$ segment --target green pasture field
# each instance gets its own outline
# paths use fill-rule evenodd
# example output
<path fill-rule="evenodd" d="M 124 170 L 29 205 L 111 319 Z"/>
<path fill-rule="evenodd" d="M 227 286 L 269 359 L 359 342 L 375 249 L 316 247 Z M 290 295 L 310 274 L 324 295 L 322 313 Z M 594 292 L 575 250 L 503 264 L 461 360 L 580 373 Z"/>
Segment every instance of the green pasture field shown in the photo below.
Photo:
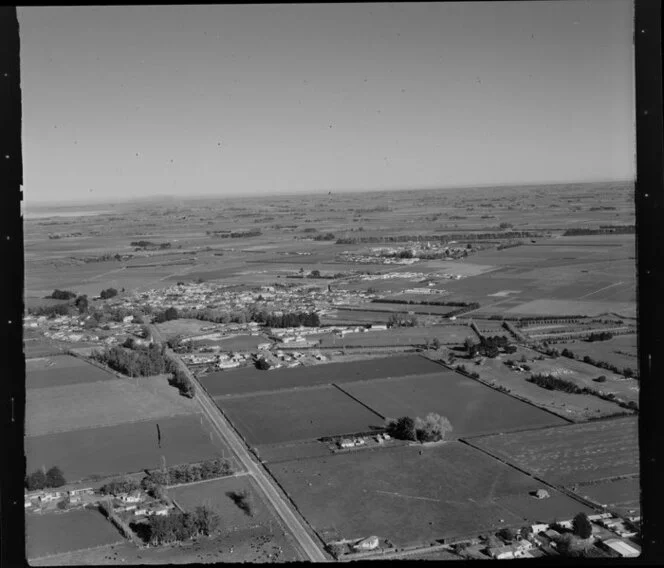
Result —
<path fill-rule="evenodd" d="M 340 309 L 334 309 L 321 316 L 321 321 L 322 325 L 359 325 L 376 323 L 387 324 L 392 314 L 385 311 L 346 310 Z"/>
<path fill-rule="evenodd" d="M 325 542 L 345 538 L 352 539 L 375 535 L 389 539 L 398 547 L 429 544 L 439 539 L 493 532 L 503 526 L 518 526 L 553 516 L 569 518 L 578 512 L 588 510 L 579 503 L 553 490 L 547 504 L 527 495 L 542 486 L 530 477 L 462 443 L 451 442 L 430 447 L 418 445 L 351 452 L 328 457 L 269 464 L 268 468 L 293 500 L 300 511 Z M 523 495 L 530 499 L 529 506 L 514 505 Z"/>
<path fill-rule="evenodd" d="M 322 347 L 363 346 L 373 347 L 398 345 L 400 346 L 425 345 L 427 340 L 431 342 L 437 337 L 441 344 L 460 344 L 468 337 L 474 337 L 475 334 L 470 327 L 461 325 L 440 325 L 442 326 L 393 328 L 387 330 L 352 333 L 341 338 L 333 334 L 322 335 Z"/>
<path fill-rule="evenodd" d="M 174 319 L 162 323 L 156 324 L 156 326 L 160 333 L 167 339 L 171 339 L 178 335 L 185 337 L 192 335 L 207 333 L 212 333 L 212 331 L 208 332 L 205 331 L 201 328 L 208 328 L 216 324 L 210 322 L 194 319 Z"/>
<path fill-rule="evenodd" d="M 621 476 L 637 474 L 639 469 L 637 418 L 629 417 L 591 422 L 509 434 L 480 437 L 467 440 L 471 444 L 487 451 L 554 484 L 568 486 L 577 483 L 606 480 Z"/>
<path fill-rule="evenodd" d="M 169 489 L 168 494 L 184 511 L 193 512 L 197 506 L 207 506 L 220 516 L 222 529 L 227 532 L 257 528 L 261 525 L 267 525 L 270 521 L 277 530 L 279 525 L 271 511 L 261 496 L 261 491 L 257 489 L 251 477 L 243 476 L 209 480 L 193 484 L 185 485 Z M 238 493 L 245 490 L 249 492 L 254 506 L 254 513 L 251 517 L 236 505 L 229 494 Z"/>
<path fill-rule="evenodd" d="M 490 384 L 508 389 L 511 395 L 524 399 L 541 408 L 575 422 L 602 417 L 610 416 L 626 411 L 615 403 L 591 395 L 566 393 L 559 391 L 550 391 L 526 380 L 532 373 L 525 371 L 515 371 L 506 366 L 504 362 L 509 359 L 518 362 L 524 355 L 527 360 L 526 364 L 534 367 L 533 361 L 535 354 L 532 350 L 519 346 L 516 353 L 509 355 L 500 355 L 494 359 L 486 358 L 479 365 L 472 361 L 458 359 L 457 363 L 464 364 L 469 372 L 477 372 L 481 380 Z M 565 364 L 570 359 L 560 358 L 550 361 L 559 370 L 569 370 Z M 605 385 L 611 385 L 622 380 L 607 379 L 606 383 L 601 384 L 592 382 L 593 388 L 600 389 Z M 589 376 L 595 377 L 606 372 L 595 368 L 597 372 Z M 568 379 L 570 375 L 560 375 Z M 554 370 L 553 366 L 547 369 Z"/>
<path fill-rule="evenodd" d="M 303 389 L 233 397 L 218 397 L 214 400 L 250 445 L 273 444 L 368 431 L 375 427 L 382 427 L 383 423 L 381 417 L 355 401 L 346 394 L 333 386 L 322 386 Z"/>
<path fill-rule="evenodd" d="M 59 355 L 50 357 L 43 357 L 26 360 L 26 389 L 50 388 L 74 385 L 91 384 L 104 381 L 115 380 L 116 376 L 81 359 L 68 355 Z"/>
<path fill-rule="evenodd" d="M 239 335 L 231 338 L 219 340 L 208 340 L 194 341 L 194 345 L 218 345 L 222 351 L 255 351 L 261 343 L 272 342 L 263 335 Z"/>
<path fill-rule="evenodd" d="M 576 300 L 538 299 L 523 303 L 505 310 L 505 313 L 512 315 L 530 316 L 537 315 L 555 315 L 559 316 L 570 315 L 579 315 L 591 317 L 609 313 L 614 313 L 624 317 L 636 317 L 636 304 L 633 302 L 615 302 Z"/>
<path fill-rule="evenodd" d="M 133 422 L 104 427 L 84 429 L 24 438 L 28 472 L 44 466 L 48 468 L 55 464 L 62 470 L 68 483 L 97 476 L 108 476 L 162 467 L 162 455 L 166 460 L 167 466 L 198 461 L 222 456 L 222 452 L 229 458 L 230 451 L 216 434 L 212 434 L 210 426 L 201 415 L 190 414 L 179 416 Z M 159 445 L 157 424 L 161 433 L 161 446 Z"/>
<path fill-rule="evenodd" d="M 612 339 L 605 341 L 601 341 L 589 342 L 581 340 L 564 343 L 557 343 L 553 346 L 560 351 L 566 348 L 581 357 L 588 355 L 594 360 L 608 363 L 616 366 L 620 369 L 629 368 L 636 370 L 638 367 L 638 361 L 636 343 L 636 334 L 632 335 L 618 336 Z"/>
<path fill-rule="evenodd" d="M 63 352 L 61 347 L 63 342 L 54 341 L 44 337 L 30 338 L 24 337 L 24 355 L 27 360 L 34 358 L 39 358 L 56 355 L 61 355 Z"/>
<path fill-rule="evenodd" d="M 251 367 L 235 370 L 217 372 L 201 378 L 201 383 L 212 396 L 245 394 L 253 392 L 272 391 L 297 387 L 304 387 L 361 380 L 431 373 L 439 370 L 441 366 L 417 355 L 397 355 L 399 356 L 384 357 L 348 362 L 328 363 L 306 367 L 286 368 L 265 371 Z"/>
<path fill-rule="evenodd" d="M 254 451 L 261 461 L 272 463 L 317 457 L 324 457 L 333 454 L 326 443 L 317 440 L 313 441 L 311 441 L 289 443 L 258 445 L 254 447 Z"/>
<path fill-rule="evenodd" d="M 640 515 L 640 482 L 638 476 L 600 483 L 580 486 L 575 489 L 575 493 L 581 496 L 615 511 L 619 514 L 627 516 L 636 515 Z"/>
<path fill-rule="evenodd" d="M 620 398 L 626 401 L 633 401 L 638 402 L 639 396 L 639 382 L 635 379 L 627 379 L 611 372 L 577 360 L 564 357 L 553 359 L 548 357 L 541 361 L 536 360 L 529 363 L 532 373 L 552 374 L 556 376 L 573 382 L 580 387 L 586 387 L 607 393 L 613 393 Z M 607 381 L 603 383 L 598 383 L 592 380 L 602 375 L 606 377 Z"/>
<path fill-rule="evenodd" d="M 26 412 L 25 435 L 34 436 L 57 432 L 114 425 L 128 422 L 146 420 L 199 412 L 195 402 L 180 395 L 177 389 L 169 385 L 165 376 L 147 378 L 107 380 L 99 382 L 71 384 L 46 388 L 28 389 L 26 393 Z"/>
<path fill-rule="evenodd" d="M 113 525 L 103 517 L 99 511 L 92 509 L 84 509 L 62 512 L 41 514 L 29 513 L 25 514 L 26 532 L 26 555 L 28 559 L 32 559 L 72 551 L 97 547 L 123 541 L 123 537 Z"/>
<path fill-rule="evenodd" d="M 563 424 L 563 419 L 493 389 L 453 371 L 441 367 L 437 373 L 412 377 L 341 384 L 342 389 L 384 417 L 395 418 L 406 416 L 424 418 L 429 412 L 435 412 L 449 419 L 454 429 L 450 436 L 454 438 L 490 433 Z"/>

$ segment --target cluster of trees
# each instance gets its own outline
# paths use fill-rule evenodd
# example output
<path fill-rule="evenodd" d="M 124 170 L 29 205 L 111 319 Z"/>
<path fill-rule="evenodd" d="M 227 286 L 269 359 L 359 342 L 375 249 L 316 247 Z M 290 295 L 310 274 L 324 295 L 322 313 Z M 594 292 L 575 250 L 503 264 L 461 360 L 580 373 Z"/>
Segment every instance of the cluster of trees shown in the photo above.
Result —
<path fill-rule="evenodd" d="M 174 512 L 165 516 L 151 516 L 147 523 L 135 523 L 131 526 L 139 536 L 147 543 L 154 546 L 187 541 L 199 536 L 211 536 L 218 530 L 221 521 L 219 515 L 210 508 L 205 506 L 197 506 L 193 512 Z"/>
<path fill-rule="evenodd" d="M 209 236 L 220 238 L 240 238 L 253 237 L 262 235 L 261 231 L 257 229 L 252 230 L 244 231 L 233 232 L 225 231 L 211 231 L 207 232 Z"/>
<path fill-rule="evenodd" d="M 396 327 L 415 327 L 420 323 L 416 315 L 400 314 L 395 313 L 390 315 L 388 319 L 387 326 L 391 328 Z"/>
<path fill-rule="evenodd" d="M 143 488 L 147 490 L 156 485 L 166 486 L 176 484 L 193 482 L 230 475 L 234 472 L 231 462 L 225 459 L 217 458 L 198 463 L 173 466 L 165 469 L 152 470 L 148 472 L 142 483 Z"/>
<path fill-rule="evenodd" d="M 585 387 L 580 387 L 574 382 L 549 374 L 533 374 L 526 380 L 533 383 L 548 390 L 555 390 L 575 394 L 593 394 L 590 390 Z"/>
<path fill-rule="evenodd" d="M 320 318 L 318 314 L 314 312 L 308 313 L 304 312 L 290 313 L 283 313 L 282 315 L 270 314 L 263 312 L 258 312 L 253 320 L 259 323 L 264 323 L 267 327 L 280 328 L 286 328 L 303 326 L 308 327 L 320 327 Z"/>
<path fill-rule="evenodd" d="M 315 242 L 316 241 L 328 241 L 335 240 L 336 236 L 332 233 L 328 232 L 329 233 L 319 234 L 314 237 Z"/>
<path fill-rule="evenodd" d="M 60 304 L 49 306 L 43 306 L 31 307 L 27 309 L 28 313 L 37 316 L 46 316 L 50 318 L 54 318 L 60 315 L 69 315 L 73 311 L 71 304 Z"/>
<path fill-rule="evenodd" d="M 131 478 L 125 477 L 112 480 L 105 484 L 99 488 L 100 493 L 107 495 L 123 493 L 127 493 L 139 489 L 141 483 Z"/>
<path fill-rule="evenodd" d="M 192 399 L 195 395 L 195 386 L 184 371 L 175 366 L 169 366 L 173 375 L 169 382 L 170 385 L 176 387 L 182 395 Z"/>
<path fill-rule="evenodd" d="M 50 296 L 46 296 L 48 298 L 60 300 L 68 300 L 72 299 L 76 297 L 76 293 L 71 291 L 55 289 Z"/>
<path fill-rule="evenodd" d="M 62 472 L 57 466 L 53 466 L 49 470 L 39 469 L 26 476 L 25 481 L 25 486 L 29 491 L 40 490 L 46 488 L 53 488 L 60 487 L 66 484 L 66 481 Z"/>
<path fill-rule="evenodd" d="M 447 434 L 453 430 L 452 426 L 448 419 L 435 413 L 430 413 L 423 419 L 418 417 L 414 419 L 407 416 L 402 417 L 395 420 L 389 419 L 386 420 L 386 432 L 396 439 L 426 442 L 438 441 L 444 439 Z"/>
<path fill-rule="evenodd" d="M 609 332 L 603 332 L 593 332 L 587 337 L 586 341 L 590 342 L 601 341 L 605 341 L 613 338 L 613 334 Z"/>
<path fill-rule="evenodd" d="M 153 343 L 146 348 L 128 349 L 118 346 L 108 347 L 103 351 L 94 351 L 91 356 L 95 360 L 104 364 L 118 372 L 131 377 L 143 377 L 157 375 L 167 372 L 167 361 L 164 355 L 163 349 Z"/>
<path fill-rule="evenodd" d="M 459 364 L 454 368 L 458 371 L 460 371 L 466 374 L 472 378 L 477 379 L 480 377 L 479 373 L 473 371 L 469 371 L 466 367 L 466 366 L 462 364 Z"/>
<path fill-rule="evenodd" d="M 495 336 L 481 336 L 479 343 L 469 337 L 463 342 L 469 357 L 474 357 L 477 355 L 493 358 L 497 356 L 502 350 L 509 354 L 516 352 L 517 349 L 515 345 L 511 344 L 509 338 L 497 335 Z"/>
<path fill-rule="evenodd" d="M 130 246 L 141 248 L 151 248 L 168 249 L 172 247 L 172 245 L 170 242 L 160 243 L 155 243 L 150 241 L 144 240 L 140 240 L 138 241 L 134 241 L 130 242 Z"/>
<path fill-rule="evenodd" d="M 165 310 L 156 314 L 153 319 L 154 323 L 162 323 L 173 320 L 178 319 L 180 315 L 177 309 L 171 306 Z"/>
<path fill-rule="evenodd" d="M 100 298 L 103 300 L 111 298 L 117 296 L 118 292 L 117 289 L 111 287 L 106 289 L 102 290 L 100 294 Z"/>

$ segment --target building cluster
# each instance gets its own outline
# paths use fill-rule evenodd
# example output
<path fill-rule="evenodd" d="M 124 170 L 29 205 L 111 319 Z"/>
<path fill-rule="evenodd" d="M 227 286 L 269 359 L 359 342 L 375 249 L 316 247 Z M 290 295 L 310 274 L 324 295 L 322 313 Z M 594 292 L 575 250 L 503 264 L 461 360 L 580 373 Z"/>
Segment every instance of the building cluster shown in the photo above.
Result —
<path fill-rule="evenodd" d="M 338 256 L 340 261 L 361 264 L 406 265 L 411 265 L 424 260 L 440 259 L 445 260 L 457 260 L 466 257 L 472 249 L 465 246 L 433 242 L 411 242 L 401 246 L 372 247 L 362 252 L 354 251 L 342 251 Z"/>

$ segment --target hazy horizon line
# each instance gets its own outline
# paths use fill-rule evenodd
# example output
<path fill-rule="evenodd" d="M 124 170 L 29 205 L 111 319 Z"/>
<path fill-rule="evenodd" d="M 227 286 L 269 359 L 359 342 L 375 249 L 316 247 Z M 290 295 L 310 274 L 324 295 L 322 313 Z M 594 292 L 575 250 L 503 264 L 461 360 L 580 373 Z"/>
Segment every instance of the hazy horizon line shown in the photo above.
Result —
<path fill-rule="evenodd" d="M 356 194 L 394 192 L 449 191 L 463 189 L 480 189 L 493 188 L 497 189 L 511 187 L 515 188 L 552 186 L 589 185 L 601 183 L 635 183 L 635 179 L 627 178 L 625 179 L 605 179 L 570 181 L 530 182 L 494 184 L 478 184 L 405 188 L 340 189 L 332 190 L 328 189 L 310 190 L 299 192 L 277 192 L 253 193 L 249 196 L 245 192 L 229 193 L 218 195 L 208 193 L 183 195 L 174 193 L 163 193 L 153 194 L 141 197 L 102 198 L 51 200 L 28 200 L 24 189 L 22 203 L 24 208 L 45 207 L 69 207 L 107 204 L 111 205 L 144 202 L 166 198 L 172 200 L 193 200 L 239 198 L 248 199 L 270 197 L 311 196 L 358 193 Z"/>

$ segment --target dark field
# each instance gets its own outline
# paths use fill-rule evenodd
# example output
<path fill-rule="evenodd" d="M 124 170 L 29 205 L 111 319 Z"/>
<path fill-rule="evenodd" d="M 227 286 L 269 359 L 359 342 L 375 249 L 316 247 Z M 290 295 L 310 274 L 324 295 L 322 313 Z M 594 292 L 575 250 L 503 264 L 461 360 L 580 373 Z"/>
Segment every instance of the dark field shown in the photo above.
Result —
<path fill-rule="evenodd" d="M 640 515 L 640 483 L 638 477 L 622 479 L 602 483 L 582 486 L 577 488 L 575 493 L 607 507 L 623 515 Z"/>
<path fill-rule="evenodd" d="M 373 426 L 382 426 L 383 420 L 374 413 L 364 407 L 333 386 L 323 386 L 314 388 L 228 398 L 215 398 L 216 403 L 230 419 L 250 445 L 272 444 L 367 431 Z"/>
<path fill-rule="evenodd" d="M 440 369 L 439 365 L 416 355 L 407 355 L 342 363 L 329 363 L 316 366 L 279 369 L 264 371 L 251 367 L 230 371 L 221 371 L 201 378 L 201 383 L 213 398 L 217 396 L 286 389 L 295 387 L 314 386 L 342 382 L 431 373 Z"/>
<path fill-rule="evenodd" d="M 541 430 L 478 438 L 471 440 L 471 443 L 552 483 L 563 485 L 614 478 L 621 475 L 637 474 L 639 470 L 637 419 L 631 417 L 571 425 Z"/>
<path fill-rule="evenodd" d="M 210 435 L 206 421 L 201 424 L 201 415 L 187 415 L 176 417 L 128 423 L 109 427 L 93 428 L 24 438 L 28 472 L 45 465 L 47 469 L 53 465 L 58 465 L 69 482 L 84 479 L 97 475 L 107 476 L 114 474 L 137 472 L 143 469 L 162 467 L 161 458 L 165 455 L 167 466 L 221 456 L 223 450 L 228 457 L 229 452 L 216 435 Z M 158 444 L 157 423 L 161 431 L 161 448 Z"/>
<path fill-rule="evenodd" d="M 84 361 L 69 355 L 61 355 L 49 358 L 26 361 L 26 389 L 41 388 L 86 383 L 116 379 L 116 376 Z M 48 366 L 51 361 L 53 365 Z"/>
<path fill-rule="evenodd" d="M 383 416 L 393 418 L 407 415 L 413 417 L 418 416 L 424 418 L 430 411 L 448 417 L 454 429 L 451 435 L 457 437 L 564 424 L 563 419 L 490 388 L 476 381 L 441 367 L 438 373 L 414 377 L 343 384 L 341 388 Z"/>
<path fill-rule="evenodd" d="M 123 537 L 113 525 L 103 517 L 101 513 L 96 510 L 83 509 L 60 513 L 37 514 L 29 513 L 25 515 L 26 529 L 26 555 L 30 559 L 71 551 L 101 546 L 123 541 Z"/>
<path fill-rule="evenodd" d="M 431 447 L 414 446 L 339 454 L 328 458 L 317 458 L 268 465 L 270 470 L 284 487 L 305 517 L 326 543 L 339 538 L 359 538 L 374 534 L 392 540 L 396 546 L 426 544 L 442 537 L 474 535 L 508 525 L 519 526 L 553 514 L 561 518 L 569 518 L 585 508 L 579 503 L 553 491 L 546 505 L 527 494 L 541 487 L 535 480 L 464 444 L 451 442 Z M 524 495 L 531 501 L 520 502 Z"/>

